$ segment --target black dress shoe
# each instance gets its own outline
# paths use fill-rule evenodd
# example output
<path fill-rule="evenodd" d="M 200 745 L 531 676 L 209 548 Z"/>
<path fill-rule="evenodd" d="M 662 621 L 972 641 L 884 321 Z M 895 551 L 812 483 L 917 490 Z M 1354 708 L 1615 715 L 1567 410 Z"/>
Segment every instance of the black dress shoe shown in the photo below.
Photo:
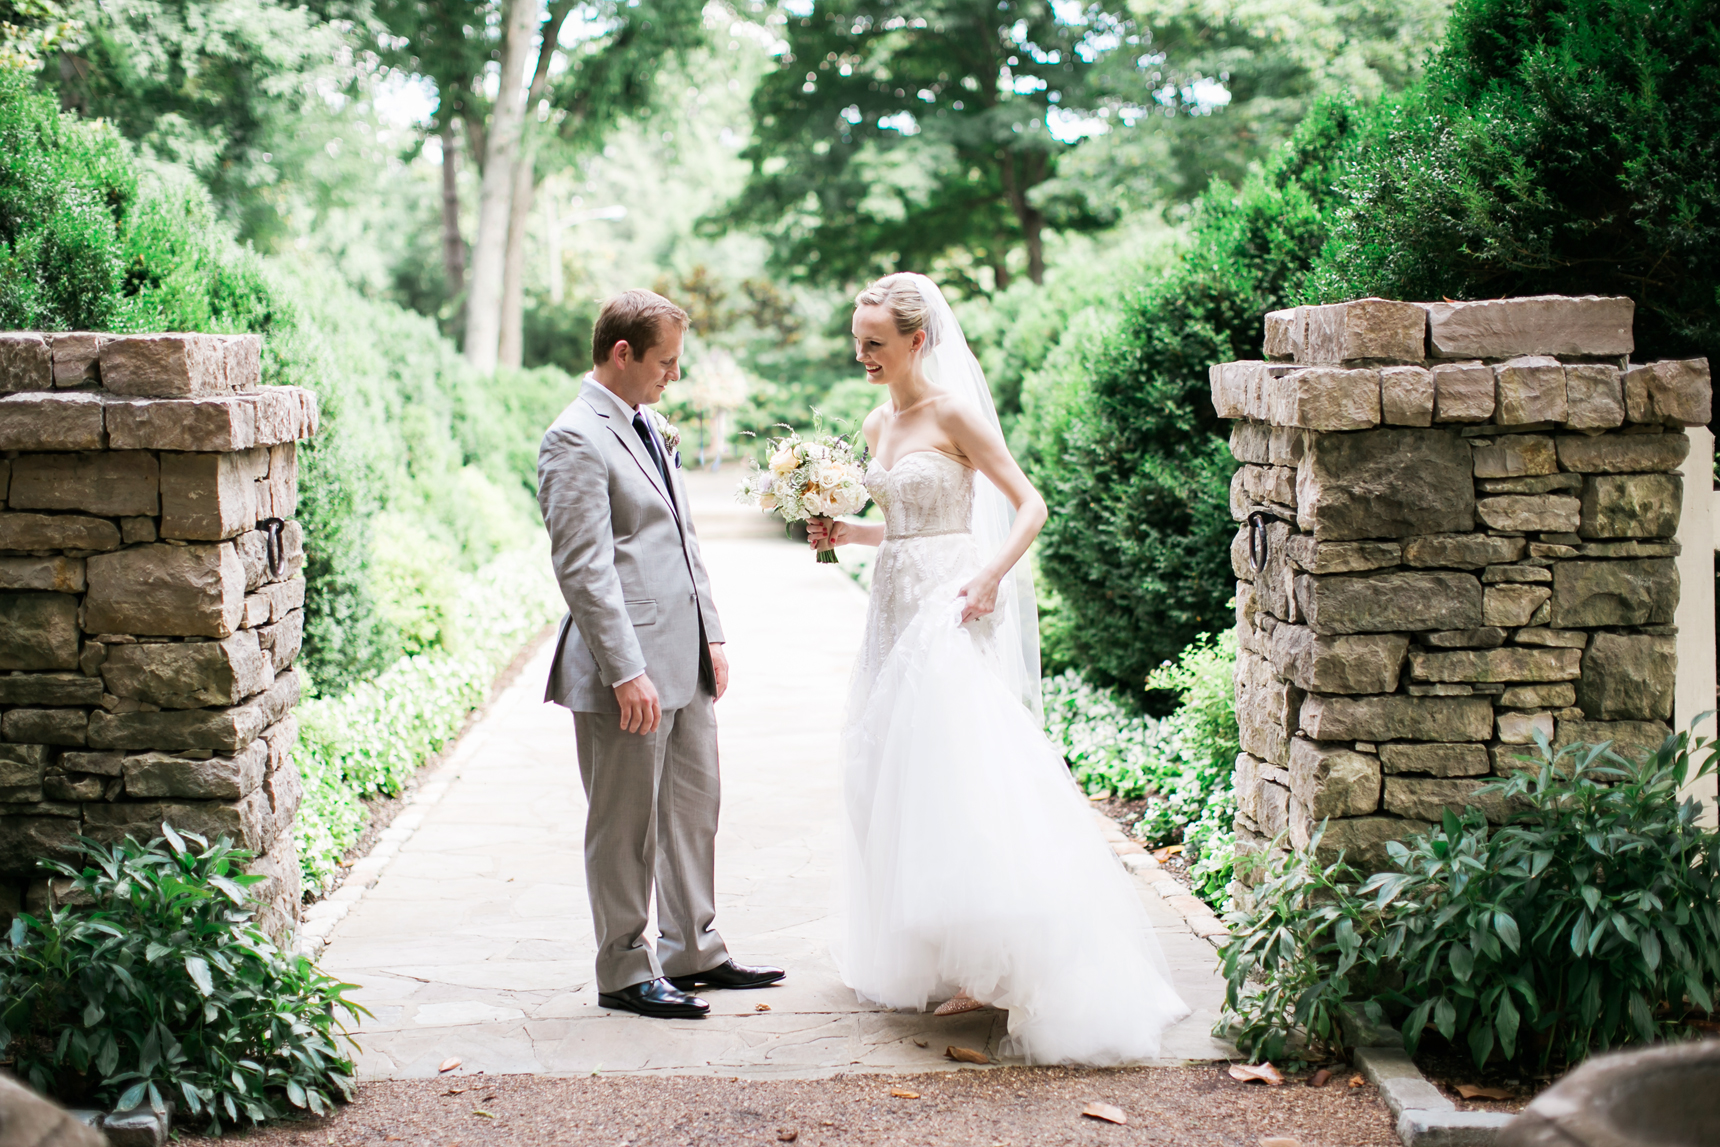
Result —
<path fill-rule="evenodd" d="M 689 991 L 701 986 L 716 989 L 748 989 L 765 987 L 781 981 L 787 975 L 783 969 L 763 966 L 740 966 L 731 959 L 707 971 L 688 976 L 667 977 L 674 987 L 683 991 Z"/>
<path fill-rule="evenodd" d="M 658 1018 L 702 1018 L 709 1012 L 709 1005 L 703 1000 L 685 993 L 667 979 L 660 978 L 628 986 L 615 993 L 599 993 L 599 1004 L 604 1007 L 629 1010 L 644 1016 Z"/>

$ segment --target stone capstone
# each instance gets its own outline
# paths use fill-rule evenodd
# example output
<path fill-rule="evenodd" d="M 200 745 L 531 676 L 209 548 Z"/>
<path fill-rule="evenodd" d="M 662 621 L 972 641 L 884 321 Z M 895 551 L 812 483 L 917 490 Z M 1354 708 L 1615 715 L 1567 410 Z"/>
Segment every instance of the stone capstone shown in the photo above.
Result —
<path fill-rule="evenodd" d="M 1673 715 L 1673 697 L 1677 662 L 1676 637 L 1653 635 L 1628 635 L 1603 632 L 1595 634 L 1582 658 L 1582 674 L 1577 684 L 1575 701 L 1589 720 L 1669 720 Z"/>
<path fill-rule="evenodd" d="M 1327 635 L 1373 632 L 1465 629 L 1483 625 L 1482 586 L 1472 574 L 1449 571 L 1420 571 L 1336 576 L 1301 575 L 1295 581 L 1298 610 L 1316 634 Z"/>
<path fill-rule="evenodd" d="M 1633 324 L 1635 303 L 1626 297 L 1598 297 L 1530 296 L 1472 302 L 1440 302 L 1424 304 L 1429 319 L 1429 343 L 1435 356 L 1449 358 L 1501 358 L 1520 355 L 1621 356 L 1634 349 Z"/>
<path fill-rule="evenodd" d="M 232 705 L 269 687 L 273 680 L 270 661 L 260 648 L 258 632 L 244 629 L 221 641 L 119 645 L 110 649 L 100 669 L 108 691 L 117 697 L 138 699 L 170 710 Z"/>
<path fill-rule="evenodd" d="M 1469 532 L 1475 524 L 1471 450 L 1459 436 L 1446 430 L 1383 429 L 1353 434 L 1313 434 L 1297 472 L 1297 513 L 1299 528 L 1312 532 L 1318 542 Z"/>
<path fill-rule="evenodd" d="M 1360 360 L 1389 360 L 1419 362 L 1424 358 L 1427 317 L 1416 304 L 1367 297 L 1349 302 L 1300 308 L 1306 329 L 1300 345 L 1293 348 L 1297 362 L 1330 364 Z"/>
<path fill-rule="evenodd" d="M 1269 360 L 1288 361 L 1295 357 L 1296 349 L 1303 341 L 1306 322 L 1304 312 L 1298 308 L 1289 308 L 1267 313 L 1264 318 L 1263 352 Z"/>
<path fill-rule="evenodd" d="M 1594 474 L 1586 479 L 1582 497 L 1580 536 L 1589 539 L 1672 537 L 1676 535 L 1682 503 L 1682 478 L 1675 474 L 1651 473 L 1647 474 Z"/>
<path fill-rule="evenodd" d="M 1403 742 L 1379 745 L 1379 756 L 1384 772 L 1388 774 L 1417 773 L 1439 777 L 1478 776 L 1489 772 L 1491 764 L 1487 749 L 1480 744 Z"/>
<path fill-rule="evenodd" d="M 260 335 L 175 334 L 121 335 L 109 339 L 101 348 L 100 370 L 104 388 L 113 394 L 146 397 L 191 397 L 254 389 L 260 382 Z"/>
<path fill-rule="evenodd" d="M 1679 576 L 1674 559 L 1645 559 L 1641 560 L 1575 560 L 1555 564 L 1550 623 L 1555 628 L 1584 628 L 1674 623 L 1679 589 Z"/>
<path fill-rule="evenodd" d="M 1409 740 L 1449 742 L 1485 741 L 1491 738 L 1494 722 L 1491 702 L 1483 697 L 1415 697 L 1399 695 L 1351 697 L 1310 695 L 1301 704 L 1300 725 L 1310 738 L 1322 741 L 1378 741 Z"/>
<path fill-rule="evenodd" d="M 0 670 L 71 670 L 79 668 L 78 599 L 68 594 L 48 593 L 0 593 Z"/>
<path fill-rule="evenodd" d="M 237 629 L 244 609 L 245 572 L 231 544 L 179 546 L 152 544 L 90 558 L 87 563 L 88 593 L 85 601 L 86 625 L 93 632 L 151 635 L 227 637 Z"/>

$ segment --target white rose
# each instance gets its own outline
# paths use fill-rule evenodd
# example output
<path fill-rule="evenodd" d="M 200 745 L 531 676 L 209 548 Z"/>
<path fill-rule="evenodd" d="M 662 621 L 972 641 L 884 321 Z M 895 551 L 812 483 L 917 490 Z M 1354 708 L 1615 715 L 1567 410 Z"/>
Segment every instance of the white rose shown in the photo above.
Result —
<path fill-rule="evenodd" d="M 837 488 L 842 485 L 844 475 L 840 466 L 827 462 L 818 467 L 814 475 L 814 480 L 820 487 L 828 490 Z"/>
<path fill-rule="evenodd" d="M 764 511 L 774 511 L 777 507 L 777 499 L 774 494 L 767 492 L 762 492 L 759 497 L 758 502 L 759 508 Z"/>
<path fill-rule="evenodd" d="M 769 463 L 771 471 L 777 475 L 784 475 L 796 469 L 799 463 L 795 450 L 791 447 L 785 447 L 772 456 Z"/>

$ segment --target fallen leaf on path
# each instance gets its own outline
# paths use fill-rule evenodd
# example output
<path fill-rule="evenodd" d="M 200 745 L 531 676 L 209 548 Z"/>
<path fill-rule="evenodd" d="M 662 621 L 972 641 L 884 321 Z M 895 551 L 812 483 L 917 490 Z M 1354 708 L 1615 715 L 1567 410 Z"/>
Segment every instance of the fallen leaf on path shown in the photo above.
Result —
<path fill-rule="evenodd" d="M 778 1142 L 794 1142 L 798 1137 L 798 1130 L 794 1129 L 784 1129 L 778 1131 L 777 1138 Z"/>
<path fill-rule="evenodd" d="M 924 1048 L 928 1047 L 928 1041 L 919 1039 L 915 1039 L 912 1041 L 918 1048 Z"/>
<path fill-rule="evenodd" d="M 491 1119 L 495 1118 L 494 1114 L 481 1108 L 474 1108 L 472 1114 L 476 1116 Z"/>
<path fill-rule="evenodd" d="M 916 1099 L 920 1098 L 919 1093 L 899 1088 L 892 1088 L 890 1092 L 891 1097 L 909 1099 Z"/>
<path fill-rule="evenodd" d="M 1272 1086 L 1278 1086 L 1284 1083 L 1283 1075 L 1269 1062 L 1258 1064 L 1232 1064 L 1227 1073 L 1234 1079 L 1245 1082 L 1262 1082 Z"/>
<path fill-rule="evenodd" d="M 1259 1142 L 1259 1147 L 1301 1147 L 1299 1140 L 1287 1137 L 1263 1137 Z"/>
<path fill-rule="evenodd" d="M 1151 854 L 1156 859 L 1162 862 L 1169 857 L 1175 855 L 1182 854 L 1184 846 L 1179 844 L 1158 849 L 1152 850 Z"/>
<path fill-rule="evenodd" d="M 1315 1072 L 1309 1081 L 1309 1086 L 1318 1088 L 1323 1087 L 1329 1082 L 1333 1074 L 1331 1070 L 1323 1068 Z"/>
<path fill-rule="evenodd" d="M 1351 1076 L 1348 1082 L 1348 1086 L 1352 1088 L 1358 1088 L 1364 1086 L 1366 1082 L 1364 1075 L 1360 1073 L 1356 1073 Z"/>
<path fill-rule="evenodd" d="M 1116 1124 L 1122 1125 L 1127 1123 L 1127 1115 L 1119 1108 L 1110 1104 L 1095 1101 L 1087 1104 L 1080 1113 L 1084 1116 Z"/>
<path fill-rule="evenodd" d="M 955 1061 L 980 1065 L 990 1064 L 989 1057 L 983 1053 L 972 1049 L 952 1045 L 945 1048 L 945 1057 Z"/>
<path fill-rule="evenodd" d="M 442 1062 L 438 1069 L 439 1073 L 445 1073 L 459 1067 L 463 1061 L 457 1057 L 450 1057 Z"/>
<path fill-rule="evenodd" d="M 1514 1098 L 1514 1094 L 1511 1090 L 1495 1087 L 1486 1087 L 1467 1084 L 1460 1084 L 1455 1088 L 1461 1097 L 1468 1099 L 1482 1098 L 1486 1099 L 1505 1100 Z"/>
<path fill-rule="evenodd" d="M 466 1089 L 462 1088 L 451 1088 L 444 1092 L 444 1096 L 453 1096 L 463 1094 Z"/>
<path fill-rule="evenodd" d="M 404 1141 L 404 1137 L 396 1135 L 389 1135 L 385 1137 L 385 1141 Z"/>
<path fill-rule="evenodd" d="M 771 1011 L 771 1006 L 766 1003 L 760 1003 L 755 1005 L 755 1012 L 767 1012 Z"/>

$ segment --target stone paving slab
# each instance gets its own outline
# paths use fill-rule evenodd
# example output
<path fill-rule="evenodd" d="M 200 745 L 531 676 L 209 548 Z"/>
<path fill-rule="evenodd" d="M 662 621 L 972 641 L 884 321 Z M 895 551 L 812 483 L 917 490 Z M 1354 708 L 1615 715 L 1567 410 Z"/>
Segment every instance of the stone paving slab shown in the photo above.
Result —
<path fill-rule="evenodd" d="M 864 594 L 837 568 L 820 564 L 747 511 L 725 505 L 735 475 L 695 475 L 695 513 L 728 637 L 734 687 L 718 707 L 724 787 L 718 854 L 718 923 L 738 960 L 787 966 L 787 983 L 764 991 L 708 993 L 713 1015 L 703 1020 L 652 1020 L 600 1008 L 593 983 L 593 944 L 580 855 L 584 809 L 570 715 L 540 701 L 551 645 L 544 644 L 392 826 L 345 904 L 318 906 L 316 931 L 329 936 L 320 961 L 328 972 L 363 986 L 353 996 L 375 1014 L 360 1029 L 359 1071 L 364 1078 L 429 1077 L 450 1056 L 462 1060 L 461 1072 L 585 1074 L 593 1071 L 811 1077 L 857 1071 L 924 1071 L 955 1067 L 942 1053 L 952 1043 L 996 1053 L 1005 1018 L 992 1010 L 946 1019 L 865 1008 L 841 983 L 830 955 L 840 796 L 834 738 L 866 606 Z M 1166 1033 L 1162 1062 L 1223 1059 L 1235 1051 L 1208 1035 L 1224 995 L 1214 953 L 1144 879 L 1137 881 L 1179 988 L 1195 1014 Z"/>

